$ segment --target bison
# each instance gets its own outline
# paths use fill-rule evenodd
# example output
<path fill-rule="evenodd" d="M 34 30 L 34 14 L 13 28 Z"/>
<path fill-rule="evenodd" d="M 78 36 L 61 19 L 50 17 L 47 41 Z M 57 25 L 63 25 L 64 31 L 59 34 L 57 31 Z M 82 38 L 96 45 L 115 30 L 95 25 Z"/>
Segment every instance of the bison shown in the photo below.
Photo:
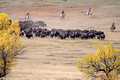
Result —
<path fill-rule="evenodd" d="M 98 34 L 97 39 L 102 40 L 106 39 L 105 38 L 105 35 L 103 34 L 100 35 L 99 36 Z"/>

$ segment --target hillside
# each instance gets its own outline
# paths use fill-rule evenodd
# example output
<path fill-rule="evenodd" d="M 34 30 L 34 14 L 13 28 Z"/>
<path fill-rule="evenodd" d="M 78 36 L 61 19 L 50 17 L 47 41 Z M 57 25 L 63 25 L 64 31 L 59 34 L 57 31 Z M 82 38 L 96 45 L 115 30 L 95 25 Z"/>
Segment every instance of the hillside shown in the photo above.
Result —
<path fill-rule="evenodd" d="M 116 5 L 120 5 L 120 0 L 67 0 L 66 2 L 62 0 L 1 0 L 0 3 L 2 5 L 28 5 L 37 4 L 42 5 L 49 4 L 53 5 L 66 6 L 97 6 L 105 4 L 107 4 L 111 5 L 112 4 Z"/>

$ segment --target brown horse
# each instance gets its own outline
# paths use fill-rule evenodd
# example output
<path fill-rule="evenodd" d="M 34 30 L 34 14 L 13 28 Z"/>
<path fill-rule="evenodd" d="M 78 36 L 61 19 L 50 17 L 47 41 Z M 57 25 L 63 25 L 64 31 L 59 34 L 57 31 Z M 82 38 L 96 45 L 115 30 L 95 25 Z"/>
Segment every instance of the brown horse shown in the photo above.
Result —
<path fill-rule="evenodd" d="M 114 21 L 111 27 L 110 30 L 112 33 L 116 28 L 114 23 Z"/>

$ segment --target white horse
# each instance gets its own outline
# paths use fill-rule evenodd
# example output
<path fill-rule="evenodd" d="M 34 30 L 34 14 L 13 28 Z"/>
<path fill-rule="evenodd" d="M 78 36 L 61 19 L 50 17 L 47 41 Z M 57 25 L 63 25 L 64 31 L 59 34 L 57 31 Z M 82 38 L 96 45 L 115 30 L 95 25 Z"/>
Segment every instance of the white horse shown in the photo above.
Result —
<path fill-rule="evenodd" d="M 27 20 L 29 20 L 29 15 L 26 15 L 25 18 Z"/>
<path fill-rule="evenodd" d="M 61 14 L 60 15 L 60 19 L 64 19 L 65 17 L 65 13 Z"/>
<path fill-rule="evenodd" d="M 88 10 L 87 15 L 91 15 L 92 17 L 92 11 L 89 12 Z"/>
<path fill-rule="evenodd" d="M 29 12 L 28 12 L 25 17 L 26 20 L 29 20 Z"/>

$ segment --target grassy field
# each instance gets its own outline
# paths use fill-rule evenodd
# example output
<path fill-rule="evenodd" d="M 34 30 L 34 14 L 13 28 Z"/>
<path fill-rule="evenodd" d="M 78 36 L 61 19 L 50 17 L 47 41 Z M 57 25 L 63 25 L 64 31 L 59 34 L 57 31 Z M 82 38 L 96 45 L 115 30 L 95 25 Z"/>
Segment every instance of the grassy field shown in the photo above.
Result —
<path fill-rule="evenodd" d="M 17 56 L 17 64 L 14 68 L 13 66 L 11 73 L 7 76 L 7 80 L 39 80 L 43 79 L 50 80 L 52 79 L 57 80 L 85 80 L 87 79 L 83 77 L 82 73 L 77 70 L 76 65 L 76 60 L 79 60 L 88 53 L 95 53 L 97 48 L 92 48 L 94 47 L 92 46 L 97 44 L 95 43 L 99 41 L 95 39 L 94 41 L 89 40 L 73 39 L 60 40 L 59 38 L 49 38 L 51 37 L 43 38 L 38 38 L 28 39 L 25 37 L 21 38 L 21 39 L 26 46 L 23 51 L 25 52 L 21 55 Z M 106 40 L 102 41 L 102 43 L 109 44 L 110 41 L 114 42 L 113 43 L 113 45 L 116 49 L 120 49 L 120 38 L 107 37 Z M 119 31 L 118 33 L 114 34 L 113 35 L 113 36 L 117 35 L 117 37 L 120 33 Z M 107 40 L 110 38 L 112 38 L 112 40 Z"/>

